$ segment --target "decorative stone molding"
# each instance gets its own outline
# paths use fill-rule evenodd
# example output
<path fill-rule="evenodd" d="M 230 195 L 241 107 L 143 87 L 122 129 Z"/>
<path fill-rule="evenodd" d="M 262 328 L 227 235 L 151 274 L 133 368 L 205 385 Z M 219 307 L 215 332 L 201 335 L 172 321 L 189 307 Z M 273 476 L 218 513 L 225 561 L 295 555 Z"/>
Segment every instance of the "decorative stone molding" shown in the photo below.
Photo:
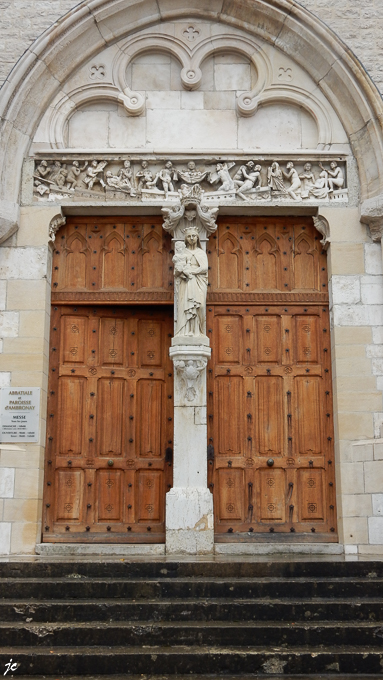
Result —
<path fill-rule="evenodd" d="M 313 217 L 314 226 L 324 238 L 321 241 L 322 247 L 323 245 L 324 250 L 327 250 L 329 246 L 331 241 L 330 234 L 330 227 L 328 222 L 326 218 L 320 215 Z"/>
<path fill-rule="evenodd" d="M 51 219 L 49 226 L 49 243 L 53 244 L 55 242 L 56 234 L 60 227 L 64 226 L 66 223 L 66 217 L 64 216 L 60 213 Z"/>
<path fill-rule="evenodd" d="M 172 231 L 183 216 L 185 205 L 194 204 L 208 234 L 214 227 L 214 212 L 207 206 L 233 203 L 248 204 L 288 202 L 319 204 L 337 202 L 348 203 L 348 195 L 345 157 L 323 156 L 307 161 L 299 159 L 292 161 L 271 157 L 258 160 L 247 156 L 235 157 L 217 162 L 214 158 L 195 156 L 195 160 L 179 157 L 171 161 L 165 158 L 133 157 L 116 159 L 109 157 L 85 158 L 74 154 L 70 156 L 43 157 L 35 160 L 33 195 L 36 202 L 77 202 L 82 200 L 103 201 L 125 201 L 161 205 L 165 202 L 174 203 L 170 209 L 164 208 L 166 214 L 165 229 Z"/>

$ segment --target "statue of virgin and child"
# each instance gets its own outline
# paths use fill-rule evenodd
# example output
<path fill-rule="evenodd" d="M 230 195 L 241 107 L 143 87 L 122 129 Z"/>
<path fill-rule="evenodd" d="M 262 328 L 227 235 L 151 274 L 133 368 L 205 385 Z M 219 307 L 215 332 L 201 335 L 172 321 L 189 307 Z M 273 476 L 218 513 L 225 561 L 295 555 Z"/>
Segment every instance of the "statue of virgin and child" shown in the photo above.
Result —
<path fill-rule="evenodd" d="M 177 316 L 175 336 L 183 336 L 192 337 L 205 336 L 206 318 L 206 302 L 208 279 L 208 264 L 207 255 L 201 247 L 198 229 L 194 225 L 185 229 L 185 240 L 176 242 L 173 260 L 177 303 Z"/>

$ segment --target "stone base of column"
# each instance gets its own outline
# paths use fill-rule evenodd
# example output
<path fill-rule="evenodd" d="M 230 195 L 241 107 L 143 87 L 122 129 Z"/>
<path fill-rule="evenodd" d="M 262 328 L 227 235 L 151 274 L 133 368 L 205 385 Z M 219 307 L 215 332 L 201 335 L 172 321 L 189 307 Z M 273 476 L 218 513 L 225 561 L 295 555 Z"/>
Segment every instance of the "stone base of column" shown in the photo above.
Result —
<path fill-rule="evenodd" d="M 166 554 L 186 554 L 195 555 L 212 554 L 214 549 L 213 497 L 208 488 L 190 488 L 173 487 L 166 495 Z"/>

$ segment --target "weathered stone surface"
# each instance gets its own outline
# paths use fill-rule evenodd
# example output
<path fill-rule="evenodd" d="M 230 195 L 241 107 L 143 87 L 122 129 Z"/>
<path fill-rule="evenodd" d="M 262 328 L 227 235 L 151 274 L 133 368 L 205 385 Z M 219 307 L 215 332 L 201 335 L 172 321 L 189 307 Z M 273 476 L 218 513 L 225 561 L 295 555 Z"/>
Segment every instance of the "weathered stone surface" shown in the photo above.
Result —
<path fill-rule="evenodd" d="M 14 494 L 15 476 L 15 468 L 4 468 L 0 468 L 0 498 L 13 498 Z"/>

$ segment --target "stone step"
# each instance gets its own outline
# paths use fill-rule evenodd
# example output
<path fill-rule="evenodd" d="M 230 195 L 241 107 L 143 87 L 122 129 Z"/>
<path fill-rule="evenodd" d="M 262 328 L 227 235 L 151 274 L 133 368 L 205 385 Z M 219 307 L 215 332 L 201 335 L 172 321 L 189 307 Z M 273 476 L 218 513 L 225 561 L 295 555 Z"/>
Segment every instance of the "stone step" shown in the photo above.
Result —
<path fill-rule="evenodd" d="M 288 584 L 284 578 L 256 578 L 252 579 L 184 578 L 171 579 L 167 578 L 146 580 L 129 578 L 93 578 L 47 578 L 43 579 L 3 578 L 0 582 L 0 598 L 8 598 L 10 591 L 15 598 L 70 599 L 83 598 L 133 598 L 131 600 L 171 598 L 294 598 L 349 597 L 380 597 L 383 592 L 383 578 L 294 578 L 289 579 Z"/>
<path fill-rule="evenodd" d="M 12 647 L 0 648 L 0 668 L 4 668 L 11 658 L 19 665 L 19 672 L 40 677 L 64 672 L 66 677 L 72 675 L 111 674 L 151 674 L 155 669 L 156 674 L 226 674 L 278 675 L 332 674 L 339 678 L 339 673 L 348 676 L 356 674 L 382 674 L 383 662 L 383 651 L 381 645 L 366 651 L 359 648 L 325 647 L 312 647 L 309 651 L 302 647 L 292 647 L 286 650 L 269 646 L 265 648 L 234 647 L 229 649 L 225 647 L 189 647 L 179 646 L 167 647 L 158 647 L 100 647 L 94 648 L 80 647 L 70 650 L 66 648 Z"/>
<path fill-rule="evenodd" d="M 176 680 L 208 680 L 223 680 L 222 675 L 208 674 L 178 675 Z M 310 674 L 309 680 L 350 680 L 350 674 L 345 675 L 337 673 L 335 674 Z M 129 674 L 129 680 L 174 680 L 174 675 L 165 674 L 159 675 L 146 675 L 142 674 L 138 675 L 133 675 Z M 307 675 L 298 674 L 294 675 L 278 675 L 267 673 L 267 680 L 308 680 Z M 114 674 L 112 675 L 87 675 L 85 680 L 127 680 L 127 674 Z M 55 674 L 47 676 L 48 675 L 41 676 L 42 680 L 84 680 L 84 675 L 79 676 Z M 380 672 L 379 674 L 352 674 L 352 680 L 382 680 L 382 676 Z M 234 675 L 225 673 L 224 680 L 253 680 L 257 676 L 253 674 Z M 17 680 L 29 680 L 31 676 L 17 675 Z"/>
<path fill-rule="evenodd" d="M 381 645 L 383 634 L 383 623 L 359 622 L 357 626 L 352 622 L 322 622 L 318 623 L 276 622 L 190 622 L 186 623 L 132 622 L 109 623 L 96 621 L 89 623 L 77 623 L 69 622 L 65 624 L 28 623 L 0 624 L 0 647 L 68 647 L 72 649 L 79 646 L 92 648 L 100 646 L 151 647 L 160 645 L 170 647 L 174 645 L 209 647 L 217 646 L 227 648 L 238 647 L 239 640 L 241 647 L 260 648 L 270 646 L 288 648 L 300 646 L 307 652 L 314 647 L 325 646 L 364 648 L 365 649 Z"/>
<path fill-rule="evenodd" d="M 53 599 L 48 601 L 26 600 L 17 600 L 12 598 L 0 601 L 0 621 L 15 622 L 27 621 L 36 623 L 110 621 L 181 621 L 287 621 L 331 621 L 335 616 L 338 621 L 352 621 L 357 625 L 359 621 L 380 621 L 383 616 L 382 599 L 362 598 L 353 598 L 348 600 L 336 598 L 308 599 L 273 599 L 267 600 L 254 598 L 241 600 L 220 598 L 205 600 L 189 599 L 173 600 L 169 599 L 155 600 L 149 599 L 139 602 L 134 602 L 130 599 L 62 600 Z"/>
<path fill-rule="evenodd" d="M 53 578 L 86 576 L 92 578 L 137 578 L 146 580 L 152 578 L 189 578 L 193 577 L 222 578 L 250 578 L 277 577 L 289 579 L 293 577 L 322 578 L 383 578 L 383 562 L 376 561 L 354 562 L 316 560 L 311 562 L 302 556 L 302 561 L 250 561 L 246 558 L 228 562 L 222 561 L 205 561 L 201 560 L 189 561 L 141 560 L 137 558 L 134 562 L 128 558 L 111 561 L 94 559 L 89 561 L 75 561 L 75 558 L 67 561 L 49 561 L 45 560 L 29 562 L 0 562 L 0 578 L 12 578 L 16 577 L 31 578 Z"/>

